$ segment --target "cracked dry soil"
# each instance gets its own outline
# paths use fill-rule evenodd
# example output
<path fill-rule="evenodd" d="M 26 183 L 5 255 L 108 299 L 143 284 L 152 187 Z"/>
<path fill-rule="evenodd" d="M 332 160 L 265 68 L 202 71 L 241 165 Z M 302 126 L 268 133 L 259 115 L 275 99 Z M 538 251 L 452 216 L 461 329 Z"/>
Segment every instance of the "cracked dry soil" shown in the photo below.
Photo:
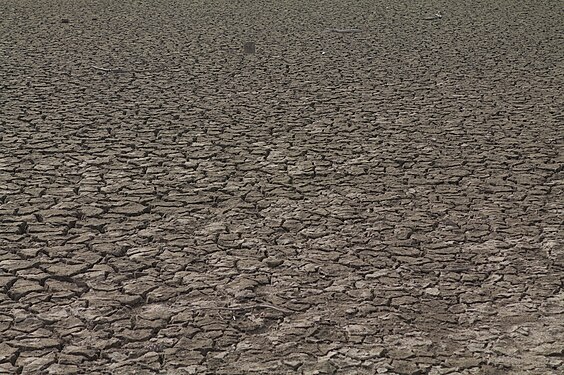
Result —
<path fill-rule="evenodd" d="M 0 4 L 1 84 L 0 149 L 0 374 L 564 374 L 564 316 L 562 224 L 563 202 L 563 112 L 562 5 L 557 1 L 418 1 L 203 1 L 62 1 L 3 0 Z"/>

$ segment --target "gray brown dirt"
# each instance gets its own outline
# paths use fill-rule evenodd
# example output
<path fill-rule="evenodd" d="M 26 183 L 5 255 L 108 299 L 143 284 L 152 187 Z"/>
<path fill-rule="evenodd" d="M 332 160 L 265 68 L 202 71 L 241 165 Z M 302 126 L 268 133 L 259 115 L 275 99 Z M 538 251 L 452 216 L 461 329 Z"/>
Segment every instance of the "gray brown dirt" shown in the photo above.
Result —
<path fill-rule="evenodd" d="M 3 0 L 0 4 L 1 84 L 0 147 L 0 374 L 564 374 L 563 209 L 563 7 L 559 1 L 538 0 L 496 1 L 225 1 L 61 1 Z"/>

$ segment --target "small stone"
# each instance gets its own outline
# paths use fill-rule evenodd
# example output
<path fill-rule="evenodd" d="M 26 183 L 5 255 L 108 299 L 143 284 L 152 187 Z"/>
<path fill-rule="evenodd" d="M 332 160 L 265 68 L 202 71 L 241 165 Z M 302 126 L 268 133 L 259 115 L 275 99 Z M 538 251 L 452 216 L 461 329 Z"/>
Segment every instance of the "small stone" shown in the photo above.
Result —
<path fill-rule="evenodd" d="M 254 42 L 246 42 L 244 45 L 244 50 L 245 54 L 254 54 L 256 49 L 255 44 Z"/>
<path fill-rule="evenodd" d="M 68 18 L 63 18 L 62 20 L 61 18 L 61 23 L 66 24 L 68 24 L 70 22 Z"/>
<path fill-rule="evenodd" d="M 262 262 L 271 268 L 275 268 L 283 264 L 284 262 L 284 260 L 273 257 L 267 257 L 269 258 L 265 258 Z"/>

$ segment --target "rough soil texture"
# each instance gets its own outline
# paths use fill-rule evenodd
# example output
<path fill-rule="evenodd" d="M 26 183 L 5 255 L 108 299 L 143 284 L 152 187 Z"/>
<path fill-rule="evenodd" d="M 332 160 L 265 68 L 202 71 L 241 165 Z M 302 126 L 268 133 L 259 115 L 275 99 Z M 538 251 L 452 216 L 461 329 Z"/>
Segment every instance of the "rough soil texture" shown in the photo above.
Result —
<path fill-rule="evenodd" d="M 106 1 L 4 0 L 0 2 L 1 65 L 0 182 L 0 373 L 14 374 L 564 374 L 563 211 L 563 9 L 560 1 L 293 1 Z"/>

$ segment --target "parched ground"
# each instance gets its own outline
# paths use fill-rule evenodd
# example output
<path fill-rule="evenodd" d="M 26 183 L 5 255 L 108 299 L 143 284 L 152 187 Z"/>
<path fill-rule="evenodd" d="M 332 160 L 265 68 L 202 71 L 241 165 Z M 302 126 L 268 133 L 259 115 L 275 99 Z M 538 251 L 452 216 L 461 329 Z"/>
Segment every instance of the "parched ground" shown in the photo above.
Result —
<path fill-rule="evenodd" d="M 564 374 L 564 366 L 563 129 L 564 116 L 563 7 L 558 0 L 475 1 L 291 0 L 107 1 L 3 0 L 0 4 L 0 373 L 14 374 Z M 244 43 L 255 42 L 256 54 L 244 54 Z"/>

